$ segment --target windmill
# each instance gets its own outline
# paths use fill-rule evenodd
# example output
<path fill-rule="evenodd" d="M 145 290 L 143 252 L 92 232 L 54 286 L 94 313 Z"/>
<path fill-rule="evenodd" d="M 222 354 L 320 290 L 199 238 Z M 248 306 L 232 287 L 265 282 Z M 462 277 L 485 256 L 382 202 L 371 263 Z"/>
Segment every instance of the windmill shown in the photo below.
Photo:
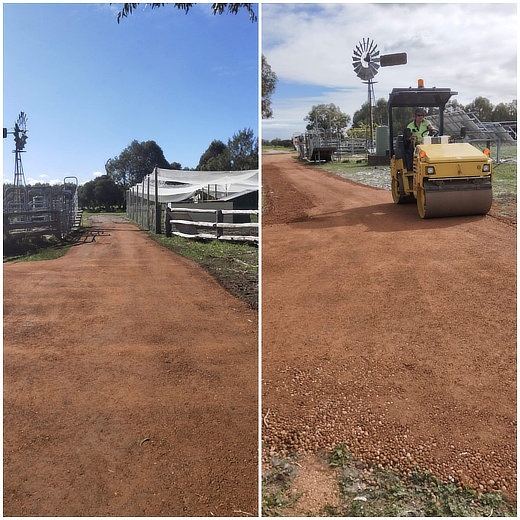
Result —
<path fill-rule="evenodd" d="M 369 122 L 370 128 L 370 148 L 373 148 L 373 123 L 372 108 L 375 101 L 374 89 L 373 88 L 374 83 L 373 79 L 380 67 L 398 65 L 407 63 L 407 53 L 401 53 L 381 55 L 374 41 L 369 38 L 363 38 L 355 47 L 353 51 L 352 62 L 354 70 L 358 77 L 363 80 L 363 83 L 368 85 Z"/>
<path fill-rule="evenodd" d="M 14 131 L 15 149 L 12 153 L 15 153 L 15 162 L 14 183 L 15 187 L 22 187 L 26 186 L 21 157 L 21 153 L 24 152 L 25 145 L 28 137 L 27 134 L 27 117 L 25 113 L 21 112 L 14 126 Z"/>

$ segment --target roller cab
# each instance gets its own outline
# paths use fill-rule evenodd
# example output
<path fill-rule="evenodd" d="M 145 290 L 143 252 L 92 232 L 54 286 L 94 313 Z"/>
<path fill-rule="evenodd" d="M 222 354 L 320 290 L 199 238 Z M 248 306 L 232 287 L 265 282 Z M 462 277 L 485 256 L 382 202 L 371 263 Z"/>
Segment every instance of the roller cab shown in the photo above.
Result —
<path fill-rule="evenodd" d="M 443 125 L 443 113 L 446 103 L 452 95 L 457 94 L 449 89 L 424 88 L 420 82 L 416 89 L 394 89 L 389 98 L 389 120 L 391 159 L 391 185 L 393 202 L 399 204 L 416 201 L 419 217 L 424 218 L 469 215 L 480 215 L 488 213 L 492 203 L 492 161 L 489 156 L 489 150 L 481 151 L 469 143 L 459 142 L 450 142 L 449 136 L 442 135 Z M 439 111 L 440 136 L 424 136 L 420 141 L 413 138 L 409 139 L 399 133 L 394 140 L 392 110 L 396 107 L 437 107 Z"/>

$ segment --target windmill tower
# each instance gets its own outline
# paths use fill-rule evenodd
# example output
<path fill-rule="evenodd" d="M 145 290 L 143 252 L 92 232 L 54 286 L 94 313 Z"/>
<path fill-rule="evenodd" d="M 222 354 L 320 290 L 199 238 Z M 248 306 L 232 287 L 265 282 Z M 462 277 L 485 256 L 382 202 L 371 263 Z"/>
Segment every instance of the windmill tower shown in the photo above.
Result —
<path fill-rule="evenodd" d="M 373 79 L 380 67 L 398 65 L 407 63 L 407 53 L 401 53 L 381 55 L 374 41 L 369 38 L 363 38 L 355 47 L 353 51 L 352 62 L 353 67 L 356 74 L 368 87 L 368 100 L 369 114 L 370 136 L 370 144 L 369 148 L 373 148 L 373 114 L 372 110 L 375 104 L 374 83 Z"/>

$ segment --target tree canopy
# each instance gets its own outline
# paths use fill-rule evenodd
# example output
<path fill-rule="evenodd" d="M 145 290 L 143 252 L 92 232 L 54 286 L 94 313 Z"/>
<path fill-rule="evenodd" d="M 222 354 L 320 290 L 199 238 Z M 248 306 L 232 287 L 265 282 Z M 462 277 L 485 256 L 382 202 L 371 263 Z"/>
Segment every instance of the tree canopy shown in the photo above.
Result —
<path fill-rule="evenodd" d="M 244 9 L 248 12 L 251 22 L 257 22 L 257 16 L 251 4 L 249 3 L 212 3 L 211 8 L 214 15 L 227 13 L 236 14 L 242 9 Z M 117 23 L 120 23 L 121 19 L 126 17 L 131 14 L 137 7 L 140 3 L 124 3 L 123 7 L 117 16 Z M 193 3 L 173 3 L 171 4 L 167 4 L 183 11 L 187 14 L 193 5 Z M 166 3 L 148 3 L 147 5 L 153 9 L 163 7 Z"/>
<path fill-rule="evenodd" d="M 228 148 L 221 140 L 213 140 L 206 151 L 201 156 L 196 170 L 209 171 L 225 171 L 231 169 L 231 156 Z"/>
<path fill-rule="evenodd" d="M 252 129 L 243 129 L 229 139 L 227 145 L 219 140 L 213 140 L 205 152 L 201 156 L 196 170 L 209 171 L 238 171 L 254 169 L 258 168 L 258 141 L 255 137 Z"/>
<path fill-rule="evenodd" d="M 262 55 L 262 119 L 268 119 L 273 117 L 273 112 L 271 106 L 271 95 L 274 93 L 278 79 L 276 74 L 267 61 L 264 55 Z"/>
<path fill-rule="evenodd" d="M 249 129 L 244 129 L 231 137 L 228 141 L 228 147 L 231 159 L 231 170 L 236 171 L 258 169 L 258 141 L 255 137 L 252 129 L 248 128 Z"/>
<path fill-rule="evenodd" d="M 105 165 L 105 169 L 108 175 L 118 184 L 122 186 L 126 189 L 135 184 L 141 182 L 145 176 L 152 172 L 155 167 L 164 168 L 170 168 L 170 163 L 165 159 L 163 151 L 156 142 L 152 140 L 144 142 L 139 142 L 135 139 L 120 155 L 108 160 Z"/>
<path fill-rule="evenodd" d="M 306 126 L 307 130 L 323 130 L 327 132 L 332 136 L 339 136 L 343 134 L 351 120 L 350 115 L 343 113 L 339 107 L 332 103 L 328 104 L 321 104 L 313 106 L 304 120 L 310 123 Z"/>
<path fill-rule="evenodd" d="M 101 207 L 107 211 L 109 211 L 115 207 L 123 207 L 124 203 L 124 191 L 122 187 L 114 182 L 114 180 L 108 175 L 104 175 L 98 177 L 93 180 L 86 183 L 79 187 L 78 192 L 78 201 L 81 207 L 91 209 L 96 209 Z"/>
<path fill-rule="evenodd" d="M 377 100 L 376 104 L 373 108 L 372 112 L 373 122 L 375 126 L 388 125 L 388 102 L 384 97 Z M 361 108 L 354 113 L 352 120 L 352 127 L 359 127 L 361 122 L 368 124 L 369 120 L 369 104 L 367 100 L 361 107 Z"/>

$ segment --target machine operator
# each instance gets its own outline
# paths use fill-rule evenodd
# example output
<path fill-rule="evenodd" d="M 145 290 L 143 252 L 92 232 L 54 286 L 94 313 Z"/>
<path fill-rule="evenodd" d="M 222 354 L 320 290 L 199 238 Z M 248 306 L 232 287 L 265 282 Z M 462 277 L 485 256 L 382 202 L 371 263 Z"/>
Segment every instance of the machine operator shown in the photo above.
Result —
<path fill-rule="evenodd" d="M 408 124 L 405 132 L 405 136 L 409 139 L 412 137 L 416 137 L 416 144 L 422 143 L 423 137 L 426 135 L 431 135 L 435 132 L 435 128 L 434 128 L 429 120 L 425 119 L 425 111 L 421 108 L 416 108 L 414 115 L 414 120 Z"/>

